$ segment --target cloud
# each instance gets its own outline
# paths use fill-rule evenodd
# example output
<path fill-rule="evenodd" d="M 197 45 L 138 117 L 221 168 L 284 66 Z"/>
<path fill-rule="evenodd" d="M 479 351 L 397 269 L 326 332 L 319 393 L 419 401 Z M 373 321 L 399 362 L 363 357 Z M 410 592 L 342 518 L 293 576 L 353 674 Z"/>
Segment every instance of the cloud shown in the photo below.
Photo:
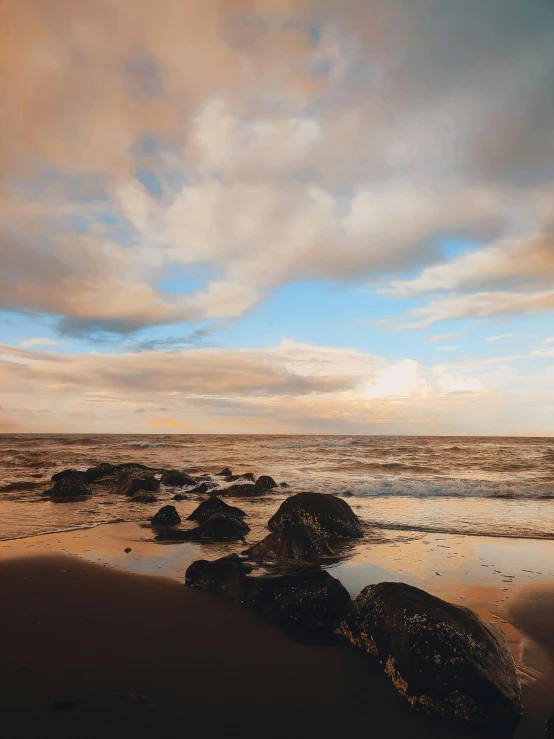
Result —
<path fill-rule="evenodd" d="M 241 317 L 283 285 L 300 280 L 348 281 L 383 286 L 392 275 L 395 295 L 405 297 L 452 291 L 460 312 L 463 295 L 475 292 L 482 316 L 510 312 L 551 311 L 551 301 L 543 298 L 553 277 L 550 173 L 544 154 L 554 144 L 554 104 L 549 85 L 554 66 L 554 9 L 541 0 L 530 14 L 523 0 L 471 0 L 447 11 L 439 0 L 375 0 L 259 2 L 255 0 L 207 0 L 200 2 L 130 0 L 92 5 L 84 0 L 55 0 L 51 2 L 4 0 L 0 10 L 0 94 L 7 103 L 0 112 L 1 143 L 0 308 L 58 316 L 60 333 L 76 336 L 129 334 L 146 327 Z M 159 289 L 160 281 L 178 267 L 190 268 L 208 264 L 210 278 L 179 295 Z M 439 265 L 441 241 L 457 235 L 483 245 L 474 253 Z M 487 314 L 483 295 L 499 293 Z M 398 279 L 423 269 L 416 279 Z"/>
<path fill-rule="evenodd" d="M 63 343 L 59 341 L 48 338 L 28 338 L 20 341 L 20 345 L 24 348 L 32 348 L 38 346 L 57 346 Z"/>
<path fill-rule="evenodd" d="M 487 337 L 486 341 L 496 341 L 512 337 L 513 335 L 512 333 L 508 333 L 506 334 L 502 334 L 494 336 L 488 337 Z"/>
<path fill-rule="evenodd" d="M 533 315 L 554 310 L 554 292 L 547 292 L 535 294 L 499 292 L 482 292 L 464 295 L 453 295 L 442 298 L 431 300 L 426 307 L 413 309 L 406 314 L 406 317 L 418 319 L 410 323 L 398 324 L 397 328 L 412 329 L 419 329 L 426 328 L 438 322 L 463 318 L 486 318 L 525 314 Z"/>
<path fill-rule="evenodd" d="M 192 431 L 189 425 L 183 423 L 176 419 L 170 418 L 156 418 L 151 420 L 151 425 L 155 428 L 169 428 L 177 430 L 186 431 Z"/>

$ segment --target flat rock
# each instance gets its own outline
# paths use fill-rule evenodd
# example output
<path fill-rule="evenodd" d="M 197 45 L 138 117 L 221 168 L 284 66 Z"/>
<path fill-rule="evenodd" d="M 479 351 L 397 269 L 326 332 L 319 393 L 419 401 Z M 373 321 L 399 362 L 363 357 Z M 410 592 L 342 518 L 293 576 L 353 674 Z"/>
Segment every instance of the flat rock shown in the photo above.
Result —
<path fill-rule="evenodd" d="M 238 507 L 230 506 L 217 497 L 212 497 L 204 501 L 188 516 L 187 520 L 202 522 L 208 519 L 216 513 L 221 513 L 223 512 L 241 519 L 248 515 Z"/>
<path fill-rule="evenodd" d="M 181 487 L 195 485 L 197 484 L 197 480 L 185 473 L 175 470 L 165 470 L 162 474 L 160 480 L 164 485 L 175 487 Z"/>
<path fill-rule="evenodd" d="M 153 526 L 175 526 L 181 523 L 181 519 L 176 509 L 173 505 L 165 505 L 152 517 L 151 522 Z"/>
<path fill-rule="evenodd" d="M 350 596 L 341 583 L 319 567 L 309 566 L 300 567 L 285 574 L 257 576 L 252 576 L 250 567 L 234 555 L 211 562 L 202 559 L 193 563 L 187 569 L 185 581 L 190 586 L 224 595 L 260 613 L 272 621 L 303 626 L 332 628 L 342 619 L 350 603 Z"/>
<path fill-rule="evenodd" d="M 360 522 L 350 506 L 342 499 L 332 495 L 308 492 L 303 492 L 292 496 L 283 502 L 276 513 L 269 519 L 268 526 L 271 531 L 278 532 L 291 525 L 301 523 L 308 526 L 321 536 L 339 539 L 361 538 L 363 534 Z"/>
<path fill-rule="evenodd" d="M 215 513 L 204 521 L 196 528 L 187 530 L 163 530 L 157 533 L 156 538 L 164 540 L 187 541 L 215 541 L 213 542 L 244 540 L 244 535 L 250 530 L 248 525 L 238 518 L 225 513 Z"/>
<path fill-rule="evenodd" d="M 51 481 L 55 482 L 64 478 L 69 477 L 81 477 L 86 480 L 86 473 L 75 469 L 71 469 L 66 469 L 56 473 L 51 476 Z"/>
<path fill-rule="evenodd" d="M 155 471 L 150 468 L 140 463 L 129 462 L 116 465 L 108 463 L 102 463 L 94 467 L 87 469 L 84 473 L 86 480 L 90 483 L 101 481 L 104 483 L 112 483 L 117 484 L 118 480 L 122 473 L 126 473 L 144 471 Z"/>
<path fill-rule="evenodd" d="M 451 604 L 412 586 L 396 582 L 386 582 L 366 587 L 354 601 L 351 610 L 339 629 L 356 646 L 377 658 L 401 695 L 415 708 L 480 724 L 513 729 L 521 716 L 521 690 L 513 659 L 503 633 L 500 628 L 483 620 L 470 609 Z"/>
<path fill-rule="evenodd" d="M 294 524 L 284 528 L 279 532 L 272 533 L 243 553 L 253 558 L 267 559 L 307 559 L 334 554 L 332 550 L 325 539 L 312 529 L 304 524 Z"/>

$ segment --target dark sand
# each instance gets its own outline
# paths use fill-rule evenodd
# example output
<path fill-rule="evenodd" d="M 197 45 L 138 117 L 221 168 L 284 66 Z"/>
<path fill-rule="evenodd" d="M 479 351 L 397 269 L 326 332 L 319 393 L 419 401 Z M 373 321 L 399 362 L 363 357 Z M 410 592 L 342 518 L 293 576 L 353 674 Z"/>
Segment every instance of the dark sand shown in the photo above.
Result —
<path fill-rule="evenodd" d="M 437 739 L 491 736 L 468 726 L 413 712 L 370 658 L 345 644 L 310 646 L 295 642 L 248 611 L 221 598 L 190 589 L 173 579 L 130 574 L 97 565 L 75 556 L 53 554 L 5 559 L 0 563 L 0 698 L 1 734 L 9 739 L 24 737 L 149 737 L 225 736 L 258 737 L 401 737 Z M 528 719 L 517 736 L 543 737 L 542 723 Z"/>

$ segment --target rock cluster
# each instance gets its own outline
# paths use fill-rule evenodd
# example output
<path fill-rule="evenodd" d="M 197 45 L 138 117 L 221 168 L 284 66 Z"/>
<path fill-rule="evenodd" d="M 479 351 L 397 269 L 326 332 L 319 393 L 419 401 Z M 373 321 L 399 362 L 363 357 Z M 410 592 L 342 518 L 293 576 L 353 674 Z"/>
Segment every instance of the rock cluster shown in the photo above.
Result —
<path fill-rule="evenodd" d="M 225 595 L 233 600 L 257 611 L 270 620 L 282 623 L 292 623 L 303 626 L 332 627 L 347 610 L 350 600 L 349 594 L 340 582 L 319 567 L 304 566 L 285 574 L 257 576 L 251 576 L 251 568 L 235 554 L 212 562 L 201 560 L 192 563 L 186 573 L 185 581 L 190 586 Z"/>

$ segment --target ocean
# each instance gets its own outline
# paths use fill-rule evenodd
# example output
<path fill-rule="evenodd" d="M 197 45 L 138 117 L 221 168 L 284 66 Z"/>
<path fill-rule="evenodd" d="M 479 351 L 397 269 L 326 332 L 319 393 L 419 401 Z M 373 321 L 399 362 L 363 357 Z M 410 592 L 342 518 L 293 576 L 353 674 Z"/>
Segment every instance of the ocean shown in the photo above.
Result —
<path fill-rule="evenodd" d="M 102 462 L 139 462 L 156 468 L 181 469 L 192 474 L 215 473 L 227 465 L 235 473 L 267 474 L 291 486 L 258 502 L 260 517 L 273 512 L 281 499 L 302 489 L 344 496 L 362 519 L 382 531 L 412 531 L 535 539 L 554 539 L 554 439 L 543 438 L 239 435 L 166 435 L 0 434 L 0 539 L 7 540 L 119 521 L 139 521 L 152 515 L 161 504 L 169 501 L 175 490 L 161 488 L 158 504 L 139 504 L 98 487 L 90 500 L 56 505 L 42 496 L 53 473 L 68 468 L 84 469 Z"/>

